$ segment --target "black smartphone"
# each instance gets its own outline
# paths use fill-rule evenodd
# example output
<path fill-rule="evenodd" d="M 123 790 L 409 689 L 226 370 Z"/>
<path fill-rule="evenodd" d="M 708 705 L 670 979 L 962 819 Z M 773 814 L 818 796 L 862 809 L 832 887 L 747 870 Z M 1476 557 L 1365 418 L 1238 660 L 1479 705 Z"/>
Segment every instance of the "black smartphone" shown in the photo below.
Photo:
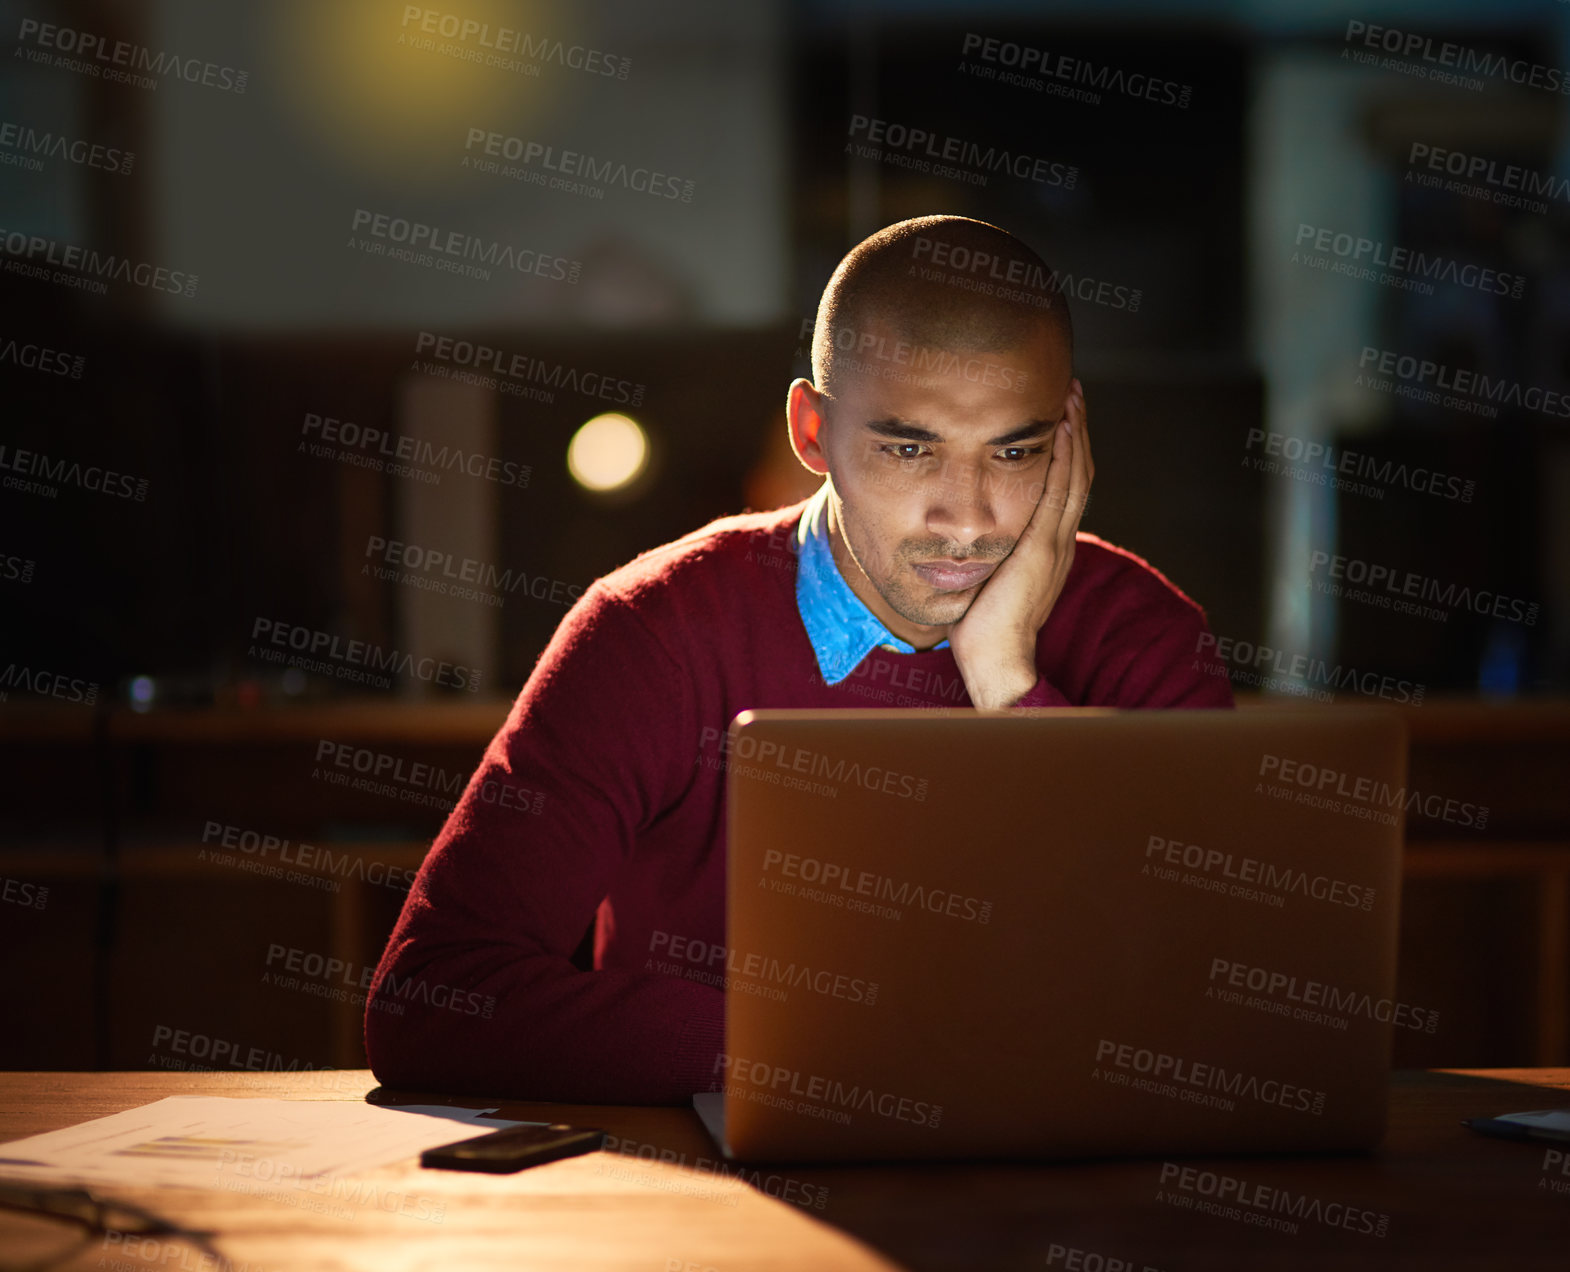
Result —
<path fill-rule="evenodd" d="M 548 1124 L 510 1127 L 424 1150 L 421 1154 L 421 1165 L 426 1167 L 499 1173 L 512 1173 L 524 1168 L 599 1149 L 604 1145 L 604 1130 L 579 1128 L 564 1124 Z"/>

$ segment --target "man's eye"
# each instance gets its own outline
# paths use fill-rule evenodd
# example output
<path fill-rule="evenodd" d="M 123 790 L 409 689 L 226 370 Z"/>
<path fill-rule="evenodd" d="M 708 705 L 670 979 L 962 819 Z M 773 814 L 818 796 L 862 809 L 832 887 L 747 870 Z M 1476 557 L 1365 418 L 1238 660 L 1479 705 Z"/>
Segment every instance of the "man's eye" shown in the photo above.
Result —
<path fill-rule="evenodd" d="M 924 457 L 925 445 L 916 443 L 895 443 L 878 446 L 879 451 L 901 461 L 911 462 Z M 1013 446 L 1003 448 L 999 455 L 1014 452 L 1014 456 L 1003 461 L 1010 466 L 1021 464 L 1031 457 L 1045 452 L 1046 446 Z M 907 450 L 917 452 L 913 454 L 905 453 Z"/>

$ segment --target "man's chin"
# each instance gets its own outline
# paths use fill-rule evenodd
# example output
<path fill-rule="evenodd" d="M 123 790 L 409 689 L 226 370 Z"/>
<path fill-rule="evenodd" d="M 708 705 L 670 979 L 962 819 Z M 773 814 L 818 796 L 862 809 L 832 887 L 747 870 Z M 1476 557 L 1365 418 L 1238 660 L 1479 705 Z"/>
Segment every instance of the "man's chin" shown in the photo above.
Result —
<path fill-rule="evenodd" d="M 965 595 L 935 600 L 924 605 L 907 608 L 898 608 L 897 612 L 909 622 L 929 627 L 948 626 L 958 622 L 970 608 L 975 596 Z"/>

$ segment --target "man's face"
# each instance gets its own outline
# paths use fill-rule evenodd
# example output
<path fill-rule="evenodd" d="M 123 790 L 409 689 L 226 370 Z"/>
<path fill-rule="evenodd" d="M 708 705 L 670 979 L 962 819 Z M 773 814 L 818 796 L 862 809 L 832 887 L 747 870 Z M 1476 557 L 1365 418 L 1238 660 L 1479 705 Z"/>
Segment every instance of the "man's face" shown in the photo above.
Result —
<path fill-rule="evenodd" d="M 902 345 L 887 324 L 869 324 L 867 350 L 841 355 L 831 397 L 822 398 L 823 428 L 820 437 L 833 486 L 829 512 L 838 563 L 852 588 L 893 633 L 919 647 L 945 638 L 945 628 L 961 619 L 994 569 L 1012 550 L 1039 502 L 1051 453 L 1052 429 L 1063 416 L 1072 371 L 1067 346 L 1044 325 L 1013 351 L 971 354 Z M 972 565 L 974 577 L 933 564 L 944 560 Z"/>

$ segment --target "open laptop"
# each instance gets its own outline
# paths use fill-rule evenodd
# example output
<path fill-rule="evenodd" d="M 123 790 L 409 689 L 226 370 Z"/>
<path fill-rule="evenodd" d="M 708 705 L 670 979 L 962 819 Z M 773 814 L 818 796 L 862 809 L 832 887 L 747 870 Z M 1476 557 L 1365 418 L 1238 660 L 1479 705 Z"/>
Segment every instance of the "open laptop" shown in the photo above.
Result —
<path fill-rule="evenodd" d="M 1380 708 L 1269 708 L 1230 711 L 1037 709 L 747 710 L 730 723 L 727 759 L 728 944 L 725 1047 L 712 1091 L 693 1100 L 726 1157 L 743 1161 L 852 1161 L 1364 1149 L 1383 1137 L 1393 1028 L 1433 1029 L 1433 1013 L 1394 1002 L 1407 746 L 1400 715 Z"/>

